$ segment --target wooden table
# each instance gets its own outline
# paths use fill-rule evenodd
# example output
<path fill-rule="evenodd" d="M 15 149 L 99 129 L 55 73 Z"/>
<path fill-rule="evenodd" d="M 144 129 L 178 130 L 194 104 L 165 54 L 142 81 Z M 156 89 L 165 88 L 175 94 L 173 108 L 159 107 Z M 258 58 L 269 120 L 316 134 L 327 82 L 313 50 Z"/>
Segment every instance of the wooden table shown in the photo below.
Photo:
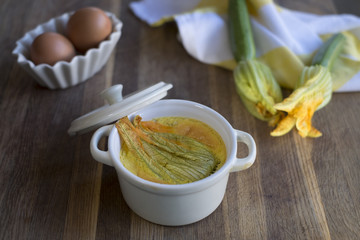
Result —
<path fill-rule="evenodd" d="M 314 123 L 325 134 L 319 139 L 303 139 L 295 131 L 280 138 L 270 137 L 268 125 L 252 117 L 245 109 L 235 91 L 231 72 L 218 67 L 202 64 L 187 54 L 176 38 L 177 29 L 175 24 L 170 23 L 158 28 L 151 28 L 134 16 L 128 7 L 129 1 L 106 0 L 102 1 L 78 0 L 65 2 L 61 1 L 2 0 L 0 4 L 0 131 L 0 239 L 329 239 L 359 239 L 360 235 L 360 104 L 360 93 L 336 93 L 327 107 L 315 114 Z M 250 133 L 254 138 L 258 147 L 257 159 L 254 165 L 246 171 L 230 174 L 226 196 L 215 212 L 202 221 L 182 227 L 166 227 L 147 222 L 132 212 L 122 198 L 115 169 L 95 162 L 89 151 L 89 144 L 92 133 L 71 137 L 66 133 L 72 120 L 104 104 L 98 93 L 114 84 L 123 84 L 125 94 L 161 81 L 170 82 L 174 85 L 167 98 L 185 99 L 195 101 L 211 107 L 220 113 L 236 128 Z M 27 31 L 55 16 L 89 5 L 93 5 L 114 13 L 124 22 L 123 34 L 110 60 L 102 70 L 83 84 L 64 90 L 49 90 L 40 86 L 24 71 L 17 64 L 11 53 L 16 41 Z M 352 13 L 360 15 L 359 1 L 326 0 L 320 1 L 313 0 L 301 1 L 279 0 L 278 3 L 289 8 L 322 14 L 339 13 Z"/>

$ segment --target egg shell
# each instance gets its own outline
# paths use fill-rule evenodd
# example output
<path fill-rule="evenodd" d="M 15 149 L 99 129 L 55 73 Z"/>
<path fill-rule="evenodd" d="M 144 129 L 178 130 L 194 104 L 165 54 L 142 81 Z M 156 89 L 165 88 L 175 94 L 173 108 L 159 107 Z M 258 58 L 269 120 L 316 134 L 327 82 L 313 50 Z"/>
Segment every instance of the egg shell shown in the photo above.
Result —
<path fill-rule="evenodd" d="M 88 50 L 84 55 L 77 54 L 70 62 L 60 61 L 53 66 L 46 64 L 35 65 L 30 59 L 30 47 L 36 37 L 45 32 L 57 32 L 66 35 L 66 29 L 67 23 L 74 12 L 69 12 L 49 20 L 41 24 L 24 34 L 22 38 L 16 41 L 16 46 L 11 53 L 15 56 L 20 67 L 30 74 L 37 82 L 39 84 L 50 89 L 65 89 L 84 82 L 98 72 L 105 65 L 122 34 L 121 28 L 122 29 L 123 24 L 112 12 L 106 12 L 112 22 L 113 29 L 109 37 L 99 44 L 99 47 Z"/>
<path fill-rule="evenodd" d="M 63 61 L 70 62 L 75 55 L 75 50 L 72 44 L 67 38 L 62 35 L 58 33 L 52 32 L 45 32 L 36 37 L 32 43 L 30 49 L 30 58 L 36 65 L 41 64 L 48 64 L 52 66 L 59 61 Z"/>
<path fill-rule="evenodd" d="M 67 33 L 70 40 L 74 45 L 79 52 L 84 53 L 89 49 L 98 47 L 99 43 L 106 39 L 112 31 L 112 25 L 111 21 L 104 11 L 98 8 L 94 7 L 87 7 L 78 10 L 71 16 L 67 25 Z"/>

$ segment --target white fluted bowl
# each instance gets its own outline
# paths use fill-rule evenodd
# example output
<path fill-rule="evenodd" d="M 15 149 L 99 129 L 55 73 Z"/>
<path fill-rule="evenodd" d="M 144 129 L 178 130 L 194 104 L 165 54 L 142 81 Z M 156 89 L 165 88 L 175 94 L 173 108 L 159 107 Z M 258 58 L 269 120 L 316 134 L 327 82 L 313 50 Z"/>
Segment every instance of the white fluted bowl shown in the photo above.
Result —
<path fill-rule="evenodd" d="M 89 49 L 85 55 L 76 55 L 70 62 L 60 61 L 53 66 L 46 64 L 35 65 L 30 59 L 30 47 L 34 39 L 39 35 L 45 32 L 56 32 L 65 35 L 67 22 L 73 13 L 66 13 L 58 17 L 51 19 L 47 22 L 38 26 L 34 29 L 26 33 L 21 39 L 16 42 L 16 46 L 12 53 L 16 56 L 18 64 L 36 80 L 41 85 L 53 89 L 63 89 L 74 86 L 87 80 L 100 70 L 107 62 L 113 50 L 121 35 L 122 23 L 114 14 L 108 12 L 104 12 L 108 15 L 112 22 L 112 32 L 107 39 L 100 43 L 100 45 L 96 48 Z"/>

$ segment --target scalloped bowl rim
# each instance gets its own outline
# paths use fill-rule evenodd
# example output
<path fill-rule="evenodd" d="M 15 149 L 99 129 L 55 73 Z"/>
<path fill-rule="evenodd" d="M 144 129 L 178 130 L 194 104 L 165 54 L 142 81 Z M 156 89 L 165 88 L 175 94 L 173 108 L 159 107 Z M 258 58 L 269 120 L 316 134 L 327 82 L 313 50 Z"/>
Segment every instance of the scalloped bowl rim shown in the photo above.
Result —
<path fill-rule="evenodd" d="M 24 55 L 23 48 L 28 48 L 24 42 L 24 41 L 29 38 L 33 40 L 32 34 L 38 32 L 43 33 L 47 31 L 44 31 L 45 27 L 50 25 L 53 21 L 60 20 L 67 17 L 67 21 L 74 12 L 65 13 L 57 17 L 49 19 L 47 22 L 40 24 L 33 29 L 25 33 L 22 38 L 16 41 L 16 46 L 12 53 L 17 56 L 17 62 L 19 63 L 26 64 L 35 69 L 51 68 L 60 68 L 64 66 L 70 67 L 74 61 L 78 61 L 85 60 L 88 56 L 101 51 L 106 45 L 112 44 L 113 41 L 118 42 L 119 38 L 123 24 L 113 13 L 108 12 L 104 11 L 112 22 L 113 30 L 106 40 L 102 41 L 97 48 L 92 48 L 87 51 L 84 55 L 75 55 L 70 62 L 62 61 L 58 62 L 52 66 L 48 64 L 40 64 L 36 65 L 29 59 Z"/>

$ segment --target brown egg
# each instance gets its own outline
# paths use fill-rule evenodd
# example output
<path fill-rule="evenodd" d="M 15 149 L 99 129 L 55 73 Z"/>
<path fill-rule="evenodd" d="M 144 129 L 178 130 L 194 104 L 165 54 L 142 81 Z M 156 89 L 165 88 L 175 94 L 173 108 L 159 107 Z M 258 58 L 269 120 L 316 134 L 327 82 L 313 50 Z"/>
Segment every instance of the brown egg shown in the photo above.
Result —
<path fill-rule="evenodd" d="M 67 33 L 70 40 L 74 45 L 79 52 L 84 53 L 89 49 L 98 47 L 99 43 L 106 39 L 112 31 L 112 25 L 111 21 L 104 11 L 98 8 L 92 7 L 87 7 L 81 9 L 77 11 L 71 16 L 67 25 Z"/>
<path fill-rule="evenodd" d="M 36 37 L 33 42 L 30 48 L 30 58 L 34 63 L 36 65 L 43 63 L 48 64 L 52 66 L 59 61 L 70 61 L 75 55 L 75 50 L 72 44 L 67 38 L 60 34 L 52 32 L 46 32 Z"/>

